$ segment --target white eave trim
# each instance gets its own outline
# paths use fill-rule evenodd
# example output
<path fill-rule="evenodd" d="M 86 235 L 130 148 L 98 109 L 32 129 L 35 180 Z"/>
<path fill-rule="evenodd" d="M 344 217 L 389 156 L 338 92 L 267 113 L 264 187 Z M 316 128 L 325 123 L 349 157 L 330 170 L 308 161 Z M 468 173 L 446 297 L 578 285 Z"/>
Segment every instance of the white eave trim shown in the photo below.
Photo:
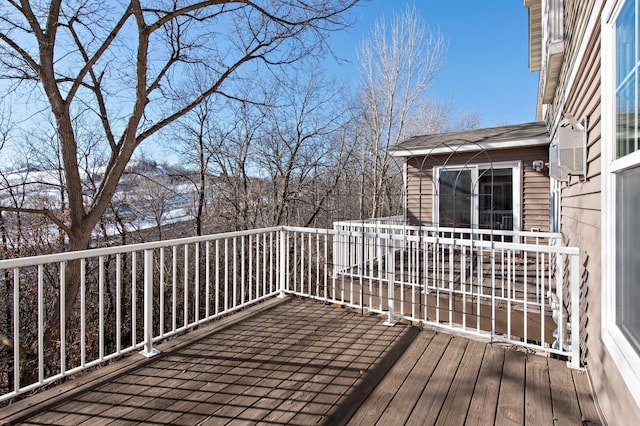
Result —
<path fill-rule="evenodd" d="M 529 13 L 529 68 L 531 72 L 540 71 L 541 67 L 542 37 L 542 4 L 540 0 L 524 0 L 524 7 L 528 9 Z"/>
<path fill-rule="evenodd" d="M 548 137 L 538 137 L 540 138 L 525 139 L 521 140 L 474 143 L 469 143 L 461 145 L 453 145 L 440 146 L 436 148 L 421 148 L 413 150 L 402 149 L 389 151 L 392 157 L 412 157 L 445 154 L 467 152 L 477 152 L 487 150 L 497 150 L 513 148 L 518 148 L 549 145 L 550 141 Z"/>

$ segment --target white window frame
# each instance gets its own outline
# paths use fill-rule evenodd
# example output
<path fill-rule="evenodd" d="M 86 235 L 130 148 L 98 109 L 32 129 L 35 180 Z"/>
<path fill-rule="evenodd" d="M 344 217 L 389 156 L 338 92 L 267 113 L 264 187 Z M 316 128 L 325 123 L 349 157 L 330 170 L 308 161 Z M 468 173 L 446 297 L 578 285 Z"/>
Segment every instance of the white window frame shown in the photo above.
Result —
<path fill-rule="evenodd" d="M 611 0 L 606 3 L 602 16 L 602 44 L 601 48 L 602 56 L 601 68 L 602 82 L 601 90 L 602 96 L 602 150 L 601 154 L 602 168 L 601 200 L 602 204 L 601 249 L 602 264 L 601 279 L 602 287 L 601 310 L 601 329 L 603 342 L 636 402 L 640 407 L 640 357 L 616 323 L 616 174 L 640 163 L 640 150 L 616 159 L 616 67 L 616 55 L 615 21 L 626 0 Z"/>
<path fill-rule="evenodd" d="M 509 162 L 485 163 L 477 163 L 465 165 L 456 165 L 438 166 L 434 167 L 434 179 L 433 198 L 432 203 L 433 207 L 432 214 L 434 224 L 439 224 L 439 190 L 440 174 L 442 170 L 449 171 L 453 171 L 470 170 L 472 179 L 473 191 L 471 199 L 472 211 L 472 229 L 477 229 L 479 225 L 478 192 L 478 171 L 481 169 L 512 169 L 513 201 L 513 232 L 521 231 L 521 210 L 522 188 L 522 166 L 521 161 L 511 161 Z"/>

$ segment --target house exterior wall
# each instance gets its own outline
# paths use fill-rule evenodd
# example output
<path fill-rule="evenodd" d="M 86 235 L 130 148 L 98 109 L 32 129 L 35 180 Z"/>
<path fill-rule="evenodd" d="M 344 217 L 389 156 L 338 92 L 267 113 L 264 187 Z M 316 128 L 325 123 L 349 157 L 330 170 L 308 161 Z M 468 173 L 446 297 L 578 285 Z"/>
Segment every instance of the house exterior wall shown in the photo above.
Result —
<path fill-rule="evenodd" d="M 574 117 L 577 121 L 587 120 L 586 171 L 584 178 L 571 177 L 569 182 L 559 184 L 561 189 L 561 229 L 565 245 L 580 247 L 581 281 L 581 356 L 589 371 L 598 403 L 608 424 L 630 424 L 630 419 L 640 419 L 640 409 L 620 372 L 602 340 L 602 312 L 601 301 L 603 294 L 601 271 L 602 260 L 601 213 L 601 153 L 602 149 L 601 90 L 601 23 L 604 0 L 564 0 L 564 12 L 565 56 L 557 89 L 552 103 L 543 107 L 543 117 L 548 124 L 552 137 L 557 130 L 561 119 L 568 116 Z"/>
<path fill-rule="evenodd" d="M 463 153 L 452 156 L 443 154 L 428 156 L 411 157 L 407 159 L 407 186 L 406 191 L 407 219 L 409 224 L 429 226 L 433 225 L 434 182 L 433 177 L 434 167 L 445 165 L 452 166 L 471 164 L 479 164 L 521 161 L 521 178 L 522 186 L 521 205 L 522 231 L 537 228 L 541 231 L 549 231 L 549 207 L 550 187 L 548 169 L 539 172 L 533 171 L 532 162 L 538 159 L 548 163 L 548 146 L 536 146 L 516 149 L 508 149 L 469 153 Z"/>

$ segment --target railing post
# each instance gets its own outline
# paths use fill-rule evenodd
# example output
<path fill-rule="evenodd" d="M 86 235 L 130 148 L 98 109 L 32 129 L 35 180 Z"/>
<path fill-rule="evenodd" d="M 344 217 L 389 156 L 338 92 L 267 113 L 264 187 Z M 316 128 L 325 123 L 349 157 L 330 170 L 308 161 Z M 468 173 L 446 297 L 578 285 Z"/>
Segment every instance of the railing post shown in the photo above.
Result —
<path fill-rule="evenodd" d="M 144 349 L 140 353 L 146 357 L 151 357 L 160 353 L 160 351 L 153 348 L 152 344 L 153 334 L 153 250 L 147 248 L 144 252 L 144 343 Z"/>
<path fill-rule="evenodd" d="M 279 264 L 280 269 L 279 273 L 280 281 L 280 292 L 279 297 L 284 299 L 286 292 L 286 283 L 287 277 L 286 268 L 287 262 L 286 264 L 287 251 L 285 247 L 286 240 L 285 229 L 281 227 L 280 231 Z"/>
<path fill-rule="evenodd" d="M 571 368 L 580 368 L 580 301 L 579 262 L 579 255 L 576 254 L 571 256 L 570 286 L 571 290 L 571 350 L 572 354 L 569 366 Z"/>
<path fill-rule="evenodd" d="M 386 261 L 386 272 L 388 283 L 388 318 L 383 325 L 392 326 L 396 324 L 394 317 L 394 293 L 395 271 L 395 264 L 394 241 L 390 233 L 387 246 Z"/>

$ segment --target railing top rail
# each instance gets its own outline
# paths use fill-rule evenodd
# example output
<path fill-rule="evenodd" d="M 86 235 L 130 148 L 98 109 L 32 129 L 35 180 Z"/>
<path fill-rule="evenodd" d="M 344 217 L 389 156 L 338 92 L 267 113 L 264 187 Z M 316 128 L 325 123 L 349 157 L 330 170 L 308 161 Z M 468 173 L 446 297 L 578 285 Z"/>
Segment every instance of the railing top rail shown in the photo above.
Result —
<path fill-rule="evenodd" d="M 498 230 L 474 228 L 459 228 L 445 227 L 419 226 L 391 224 L 370 223 L 357 221 L 343 221 L 341 222 L 334 222 L 334 226 L 353 226 L 376 227 L 380 229 L 407 230 L 414 231 L 448 233 L 476 234 L 481 235 L 509 236 L 532 237 L 547 238 L 552 239 L 561 237 L 561 233 L 533 231 L 516 231 Z"/>
<path fill-rule="evenodd" d="M 502 242 L 478 240 L 462 238 L 416 235 L 402 235 L 382 233 L 313 228 L 293 227 L 284 226 L 283 230 L 287 231 L 311 234 L 320 234 L 372 238 L 383 240 L 406 241 L 433 243 L 452 246 L 482 248 L 498 250 L 512 250 L 545 253 L 551 253 L 571 255 L 578 255 L 580 250 L 576 247 L 556 246 L 541 245 L 510 242 Z"/>
<path fill-rule="evenodd" d="M 283 227 L 271 227 L 253 230 L 228 232 L 201 236 L 151 242 L 89 249 L 80 251 L 66 252 L 37 256 L 0 260 L 0 270 L 25 267 L 57 262 L 62 262 L 76 260 L 89 257 L 95 257 L 134 252 L 194 243 L 212 241 L 242 236 L 260 234 L 279 231 Z"/>
<path fill-rule="evenodd" d="M 311 234 L 318 234 L 352 236 L 363 236 L 367 238 L 377 238 L 382 240 L 439 242 L 440 244 L 473 247 L 491 248 L 501 250 L 521 250 L 542 252 L 547 253 L 578 254 L 578 249 L 573 247 L 553 246 L 547 246 L 509 242 L 484 241 L 475 239 L 446 237 L 423 235 L 403 235 L 369 232 L 283 226 L 258 229 L 247 231 L 238 231 L 202 236 L 110 247 L 89 249 L 81 251 L 58 253 L 39 256 L 0 260 L 0 270 L 40 265 L 49 263 L 70 261 L 85 258 L 127 253 L 194 243 L 219 240 L 236 237 L 274 232 L 282 230 Z M 548 238 L 558 238 L 561 234 L 551 233 L 514 233 L 515 235 Z M 455 232 L 465 234 L 482 234 L 474 230 L 456 230 Z M 397 225 L 384 225 L 393 229 L 410 229 L 410 228 Z M 440 227 L 440 231 L 447 233 L 452 231 L 444 231 Z M 414 227 L 415 230 L 421 227 Z"/>
<path fill-rule="evenodd" d="M 393 216 L 389 216 L 373 218 L 361 219 L 356 219 L 342 220 L 334 222 L 335 223 L 354 223 L 356 224 L 364 222 L 373 223 L 373 222 L 392 221 L 400 220 L 404 221 L 404 217 L 401 215 L 397 215 Z"/>

